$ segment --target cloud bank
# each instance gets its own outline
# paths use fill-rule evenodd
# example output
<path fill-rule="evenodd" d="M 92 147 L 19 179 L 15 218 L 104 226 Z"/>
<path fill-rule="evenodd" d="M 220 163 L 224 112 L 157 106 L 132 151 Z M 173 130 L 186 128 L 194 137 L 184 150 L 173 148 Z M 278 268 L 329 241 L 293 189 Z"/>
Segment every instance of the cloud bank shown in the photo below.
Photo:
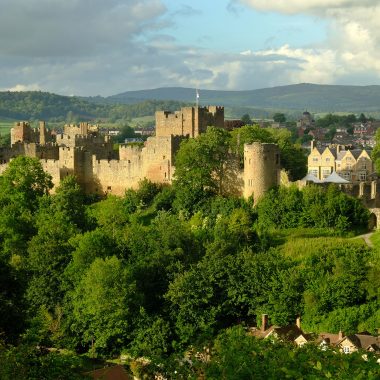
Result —
<path fill-rule="evenodd" d="M 310 15 L 327 20 L 329 27 L 326 41 L 320 46 L 311 48 L 301 48 L 286 46 L 271 51 L 253 52 L 252 55 L 267 55 L 276 54 L 281 56 L 284 62 L 295 57 L 304 59 L 297 64 L 297 69 L 288 73 L 290 81 L 325 83 L 352 84 L 379 84 L 380 78 L 379 50 L 380 44 L 380 30 L 378 26 L 378 20 L 380 16 L 380 4 L 378 0 L 293 0 L 279 0 L 275 1 L 257 0 L 239 0 L 240 3 L 263 12 L 277 12 L 285 14 L 301 14 Z"/>
<path fill-rule="evenodd" d="M 0 19 L 0 89 L 20 90 L 39 89 L 64 94 L 91 95 L 109 95 L 129 90 L 168 86 L 179 86 L 233 90 L 250 89 L 304 82 L 331 84 L 380 84 L 380 30 L 377 26 L 377 21 L 380 17 L 380 1 L 368 0 L 299 0 L 230 0 L 227 9 L 236 15 L 246 7 L 262 12 L 277 12 L 285 15 L 302 14 L 327 20 L 328 28 L 327 39 L 318 45 L 294 46 L 290 43 L 269 49 L 257 51 L 249 48 L 239 53 L 203 49 L 196 45 L 183 45 L 175 35 L 169 35 L 166 28 L 176 20 L 161 0 L 2 0 Z M 200 11 L 196 7 L 180 4 L 175 17 L 197 17 Z"/>

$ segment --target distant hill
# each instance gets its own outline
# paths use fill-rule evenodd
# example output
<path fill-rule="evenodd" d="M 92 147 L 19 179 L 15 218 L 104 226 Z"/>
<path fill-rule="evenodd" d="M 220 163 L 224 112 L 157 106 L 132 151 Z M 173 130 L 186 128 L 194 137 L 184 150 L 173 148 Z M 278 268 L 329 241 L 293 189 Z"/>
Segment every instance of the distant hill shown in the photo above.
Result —
<path fill-rule="evenodd" d="M 55 122 L 70 122 L 91 120 L 92 121 L 104 121 L 113 122 L 118 121 L 125 122 L 133 118 L 154 115 L 155 111 L 163 109 L 171 110 L 175 110 L 186 104 L 182 102 L 166 100 L 145 100 L 132 104 L 118 104 L 108 101 L 104 98 L 91 98 L 91 100 L 84 98 L 63 96 L 41 91 L 15 92 L 0 92 L 0 120 L 6 120 L 10 119 L 19 120 L 30 120 L 37 119 Z"/>
<path fill-rule="evenodd" d="M 354 86 L 332 85 L 318 85 L 308 83 L 246 91 L 199 90 L 201 104 L 217 104 L 229 107 L 249 107 L 265 109 L 302 110 L 306 109 L 312 112 L 378 112 L 380 108 L 380 86 Z M 159 100 L 174 100 L 195 103 L 195 88 L 168 87 L 148 90 L 130 91 L 104 98 L 109 102 L 129 104 L 144 100 L 154 99 Z"/>
<path fill-rule="evenodd" d="M 166 110 L 173 111 L 185 105 L 195 104 L 195 88 L 168 87 L 148 90 L 130 91 L 107 97 L 75 97 L 63 96 L 40 91 L 18 92 L 0 92 L 0 120 L 44 120 L 54 122 L 73 122 L 89 120 L 93 121 L 125 123 L 134 118 L 149 116 L 153 116 L 156 110 Z M 298 84 L 248 91 L 232 91 L 200 90 L 200 105 L 225 105 L 227 117 L 240 118 L 243 114 L 248 113 L 253 117 L 262 118 L 270 117 L 276 112 L 286 112 L 290 118 L 297 118 L 306 109 L 313 113 L 346 112 L 358 113 L 362 112 L 380 118 L 380 86 L 350 86 L 328 85 Z"/>

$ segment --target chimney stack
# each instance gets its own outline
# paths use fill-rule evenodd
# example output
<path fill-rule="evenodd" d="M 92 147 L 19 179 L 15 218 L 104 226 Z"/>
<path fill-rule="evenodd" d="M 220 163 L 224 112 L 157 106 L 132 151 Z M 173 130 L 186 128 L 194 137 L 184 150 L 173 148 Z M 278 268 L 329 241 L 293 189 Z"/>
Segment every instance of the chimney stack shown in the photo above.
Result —
<path fill-rule="evenodd" d="M 301 328 L 301 318 L 299 315 L 296 320 L 296 325 L 300 330 Z"/>
<path fill-rule="evenodd" d="M 340 340 L 342 340 L 344 336 L 344 333 L 340 330 L 339 329 L 338 338 Z"/>
<path fill-rule="evenodd" d="M 313 140 L 311 140 L 311 152 L 316 146 L 316 142 L 313 138 Z"/>
<path fill-rule="evenodd" d="M 262 314 L 262 318 L 261 331 L 263 332 L 267 330 L 268 326 L 268 315 L 266 314 Z"/>

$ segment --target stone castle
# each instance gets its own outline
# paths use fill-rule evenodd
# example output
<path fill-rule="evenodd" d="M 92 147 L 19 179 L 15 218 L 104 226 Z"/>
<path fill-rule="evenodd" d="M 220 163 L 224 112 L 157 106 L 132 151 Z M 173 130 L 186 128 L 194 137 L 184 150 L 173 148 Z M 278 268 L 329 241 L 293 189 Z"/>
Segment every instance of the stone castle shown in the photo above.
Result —
<path fill-rule="evenodd" d="M 138 188 L 139 182 L 145 178 L 156 183 L 171 184 L 175 170 L 175 156 L 183 140 L 196 137 L 205 132 L 208 126 L 224 128 L 224 107 L 209 106 L 211 107 L 185 107 L 176 112 L 156 111 L 156 135 L 148 138 L 143 146 L 126 144 L 119 145 L 118 151 L 113 150 L 112 136 L 101 134 L 98 126 L 81 123 L 77 125 L 66 125 L 62 133 L 53 137 L 48 133 L 44 122 L 40 122 L 38 129 L 34 129 L 26 122 L 18 122 L 11 131 L 11 147 L 0 148 L 0 174 L 4 171 L 12 158 L 21 155 L 38 158 L 46 172 L 50 173 L 55 187 L 63 178 L 73 174 L 86 193 L 124 195 L 126 189 Z M 361 199 L 375 216 L 374 224 L 380 221 L 380 192 L 377 192 L 379 180 L 373 173 L 373 164 L 367 152 L 346 151 L 338 146 L 335 150 L 331 148 L 321 151 L 312 145 L 308 168 L 309 174 L 297 184 L 301 187 L 313 182 L 324 186 L 335 182 L 344 192 Z M 270 188 L 280 184 L 280 153 L 278 145 L 255 142 L 244 146 L 244 169 L 236 172 L 236 182 L 239 194 L 247 198 L 253 195 L 255 203 Z"/>
<path fill-rule="evenodd" d="M 168 184 L 172 182 L 175 169 L 175 155 L 182 141 L 189 138 L 194 138 L 205 132 L 209 125 L 224 129 L 224 107 L 210 106 L 208 107 L 185 107 L 176 112 L 156 111 L 156 135 L 148 138 L 144 146 L 130 145 L 120 145 L 118 151 L 114 151 L 111 136 L 101 134 L 98 127 L 84 123 L 77 125 L 66 125 L 62 133 L 53 139 L 46 129 L 44 122 L 40 122 L 38 129 L 34 129 L 26 122 L 17 123 L 11 131 L 11 147 L 0 149 L 0 173 L 4 171 L 11 159 L 19 155 L 39 158 L 45 171 L 51 174 L 55 187 L 65 176 L 75 175 L 78 182 L 87 193 L 93 193 L 123 195 L 126 189 L 138 187 L 139 182 L 145 178 L 157 183 Z M 244 145 L 244 170 L 236 174 L 236 183 L 243 183 L 240 193 L 246 197 L 254 195 L 255 201 L 270 187 L 279 184 L 280 172 L 280 155 L 278 145 L 254 143 Z"/>

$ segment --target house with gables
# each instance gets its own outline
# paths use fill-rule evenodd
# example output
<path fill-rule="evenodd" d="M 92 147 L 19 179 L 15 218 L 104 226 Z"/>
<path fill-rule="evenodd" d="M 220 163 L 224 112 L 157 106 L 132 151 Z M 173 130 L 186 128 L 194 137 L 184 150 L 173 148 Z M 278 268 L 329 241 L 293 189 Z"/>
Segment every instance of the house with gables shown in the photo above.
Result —
<path fill-rule="evenodd" d="M 344 179 L 352 183 L 365 182 L 374 171 L 374 166 L 369 152 L 365 149 L 347 149 L 343 146 L 339 145 L 334 145 L 324 148 L 317 147 L 314 140 L 311 143 L 311 151 L 308 157 L 308 173 L 314 175 L 318 180 L 323 180 L 327 178 L 334 172 Z"/>

